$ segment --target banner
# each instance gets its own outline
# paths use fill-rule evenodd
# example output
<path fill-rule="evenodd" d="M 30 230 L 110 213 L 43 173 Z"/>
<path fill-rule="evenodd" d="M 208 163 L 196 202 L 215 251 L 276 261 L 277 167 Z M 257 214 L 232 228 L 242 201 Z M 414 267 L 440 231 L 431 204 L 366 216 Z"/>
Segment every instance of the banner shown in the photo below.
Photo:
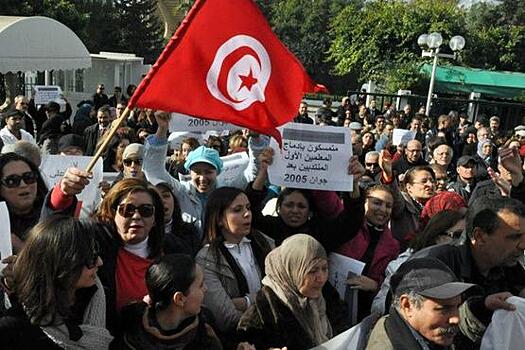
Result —
<path fill-rule="evenodd" d="M 40 168 L 41 173 L 49 189 L 51 189 L 54 185 L 60 181 L 67 169 L 73 167 L 83 169 L 87 167 L 92 158 L 87 156 L 73 156 L 49 155 L 43 158 Z M 93 176 L 89 183 L 81 193 L 77 197 L 81 205 L 81 217 L 87 217 L 94 211 L 101 200 L 101 194 L 98 187 L 100 182 L 103 180 L 103 162 L 102 158 L 99 158 L 92 171 Z"/>
<path fill-rule="evenodd" d="M 404 129 L 394 129 L 392 138 L 393 144 L 394 146 L 402 145 L 406 146 L 408 142 L 414 139 L 415 139 L 416 133 L 416 132 Z"/>
<path fill-rule="evenodd" d="M 197 132 L 205 132 L 211 130 L 215 130 L 219 132 L 226 130 L 234 130 L 242 128 L 238 126 L 221 121 L 212 120 L 197 118 L 190 116 L 178 113 L 171 113 L 172 117 L 169 124 L 169 132 L 175 132 L 184 131 L 196 133 Z"/>
<path fill-rule="evenodd" d="M 311 125 L 295 123 L 289 123 L 280 128 L 283 142 L 282 152 L 274 145 L 275 154 L 272 165 L 268 168 L 270 184 L 290 187 L 351 192 L 353 188 L 353 176 L 348 174 L 349 161 L 352 155 L 351 137 L 347 128 Z"/>
<path fill-rule="evenodd" d="M 0 202 L 0 222 L 2 222 L 2 225 L 0 225 L 0 260 L 12 255 L 12 248 L 11 233 L 10 226 L 11 228 L 9 214 L 7 206 L 5 202 Z M 0 272 L 7 265 L 0 263 Z"/>

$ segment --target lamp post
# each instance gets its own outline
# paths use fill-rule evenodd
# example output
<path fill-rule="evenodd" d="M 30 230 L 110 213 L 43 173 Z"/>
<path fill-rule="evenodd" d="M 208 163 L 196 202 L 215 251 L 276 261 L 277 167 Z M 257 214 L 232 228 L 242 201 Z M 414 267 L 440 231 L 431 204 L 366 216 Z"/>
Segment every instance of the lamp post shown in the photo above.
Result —
<path fill-rule="evenodd" d="M 434 32 L 430 34 L 423 34 L 419 36 L 417 41 L 422 50 L 422 57 L 433 57 L 433 62 L 430 82 L 427 99 L 426 108 L 425 110 L 427 115 L 430 116 L 431 103 L 435 80 L 435 76 L 438 60 L 438 58 L 445 58 L 456 59 L 458 54 L 465 46 L 465 39 L 461 36 L 457 35 L 452 37 L 449 42 L 449 46 L 454 53 L 452 54 L 448 54 L 440 53 L 440 48 L 443 42 L 443 39 L 440 33 Z"/>

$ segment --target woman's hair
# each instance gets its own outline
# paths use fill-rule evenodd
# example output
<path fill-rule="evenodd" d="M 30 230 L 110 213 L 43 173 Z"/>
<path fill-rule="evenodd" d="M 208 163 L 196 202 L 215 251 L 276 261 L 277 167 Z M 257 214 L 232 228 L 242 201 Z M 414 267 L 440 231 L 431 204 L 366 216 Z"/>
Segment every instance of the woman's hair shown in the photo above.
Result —
<path fill-rule="evenodd" d="M 47 187 L 45 183 L 37 166 L 33 162 L 26 158 L 15 153 L 6 153 L 0 155 L 0 179 L 4 177 L 4 167 L 11 162 L 17 161 L 21 161 L 27 164 L 31 170 L 37 174 L 37 193 L 35 203 L 37 203 L 37 206 L 41 206 L 46 195 L 48 191 Z M 5 201 L 5 200 L 0 194 L 0 201 Z"/>
<path fill-rule="evenodd" d="M 115 222 L 115 218 L 118 205 L 132 193 L 143 192 L 147 193 L 151 196 L 155 210 L 154 216 L 155 223 L 148 235 L 148 246 L 150 254 L 149 258 L 155 258 L 161 256 L 164 231 L 164 212 L 162 199 L 154 186 L 140 179 L 134 178 L 126 178 L 116 183 L 105 196 L 98 210 L 93 217 L 100 222 L 110 225 L 114 228 L 115 239 L 122 240 L 118 234 Z"/>
<path fill-rule="evenodd" d="M 233 135 L 229 140 L 229 149 L 233 151 L 239 148 L 246 148 L 248 145 L 247 138 L 242 135 Z"/>
<path fill-rule="evenodd" d="M 180 254 L 171 254 L 162 257 L 158 262 L 151 265 L 147 270 L 145 278 L 146 285 L 151 301 L 152 306 L 157 310 L 163 310 L 169 307 L 173 300 L 173 295 L 177 292 L 181 292 L 185 295 L 187 295 L 188 290 L 196 277 L 196 264 L 193 258 L 188 255 Z"/>
<path fill-rule="evenodd" d="M 430 166 L 426 165 L 420 165 L 409 169 L 405 174 L 403 181 L 403 185 L 405 186 L 408 184 L 413 184 L 414 178 L 416 173 L 423 171 L 425 171 L 431 174 L 432 177 L 435 181 L 436 177 L 435 174 L 433 170 Z"/>
<path fill-rule="evenodd" d="M 244 193 L 242 190 L 231 187 L 221 187 L 216 189 L 209 195 L 206 207 L 204 221 L 204 238 L 209 243 L 222 239 L 221 230 L 219 226 L 224 214 L 224 211 L 228 208 L 238 195 Z"/>
<path fill-rule="evenodd" d="M 462 213 L 456 210 L 443 210 L 431 218 L 422 232 L 417 235 L 410 243 L 410 247 L 416 252 L 422 249 L 436 244 L 436 239 L 442 235 L 446 235 L 446 231 L 452 227 L 464 217 Z"/>
<path fill-rule="evenodd" d="M 309 191 L 307 190 L 295 188 L 291 188 L 287 187 L 280 192 L 276 202 L 276 212 L 278 213 L 280 212 L 280 208 L 285 198 L 295 192 L 297 192 L 301 194 L 306 200 L 308 204 L 308 207 L 311 212 L 313 211 L 313 200 Z"/>
<path fill-rule="evenodd" d="M 191 150 L 194 150 L 200 146 L 200 144 L 198 140 L 196 138 L 192 137 L 186 137 L 188 138 L 184 138 L 181 143 L 181 147 L 182 149 L 182 144 L 187 144 L 190 146 Z"/>
<path fill-rule="evenodd" d="M 75 218 L 55 215 L 44 221 L 39 222 L 30 232 L 24 248 L 18 257 L 14 265 L 13 287 L 17 298 L 24 305 L 24 309 L 32 324 L 42 326 L 51 325 L 68 316 L 73 300 L 74 286 L 80 277 L 84 266 L 93 261 L 97 252 L 95 233 L 102 228 L 92 221 L 82 221 Z"/>
<path fill-rule="evenodd" d="M 388 193 L 394 198 L 394 196 L 390 186 L 382 184 L 377 184 L 366 189 L 366 196 L 369 196 L 371 193 L 380 191 Z"/>

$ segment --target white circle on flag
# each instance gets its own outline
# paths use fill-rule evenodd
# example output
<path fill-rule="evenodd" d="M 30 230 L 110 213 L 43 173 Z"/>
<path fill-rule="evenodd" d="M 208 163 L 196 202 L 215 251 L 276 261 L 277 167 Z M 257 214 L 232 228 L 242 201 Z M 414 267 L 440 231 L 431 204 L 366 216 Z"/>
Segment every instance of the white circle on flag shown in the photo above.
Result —
<path fill-rule="evenodd" d="M 244 110 L 252 105 L 255 101 L 265 102 L 265 97 L 264 93 L 271 74 L 271 65 L 270 58 L 265 48 L 259 41 L 252 37 L 247 35 L 236 35 L 228 40 L 218 49 L 212 64 L 207 75 L 206 82 L 208 89 L 213 96 L 220 101 L 229 105 L 238 111 Z"/>

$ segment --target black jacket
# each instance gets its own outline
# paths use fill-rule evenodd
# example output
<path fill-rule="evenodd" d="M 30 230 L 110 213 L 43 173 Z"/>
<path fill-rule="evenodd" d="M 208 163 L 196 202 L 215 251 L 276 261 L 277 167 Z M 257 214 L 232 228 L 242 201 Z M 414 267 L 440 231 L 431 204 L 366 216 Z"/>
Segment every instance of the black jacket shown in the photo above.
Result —
<path fill-rule="evenodd" d="M 99 125 L 100 124 L 96 123 L 86 128 L 83 133 L 85 151 L 84 154 L 86 156 L 93 156 L 96 150 L 97 143 L 99 138 Z"/>

